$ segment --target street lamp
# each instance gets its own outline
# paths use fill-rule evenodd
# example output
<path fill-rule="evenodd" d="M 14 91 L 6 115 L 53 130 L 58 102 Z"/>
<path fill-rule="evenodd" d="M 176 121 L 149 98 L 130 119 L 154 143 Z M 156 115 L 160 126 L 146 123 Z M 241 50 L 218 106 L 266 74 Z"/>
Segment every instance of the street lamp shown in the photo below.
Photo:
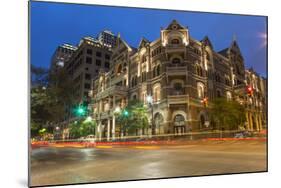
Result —
<path fill-rule="evenodd" d="M 88 116 L 85 120 L 86 124 L 87 122 L 91 122 L 92 121 L 92 117 L 90 116 Z"/>
<path fill-rule="evenodd" d="M 114 111 L 114 113 L 120 113 L 121 110 L 119 106 L 117 106 Z"/>
<path fill-rule="evenodd" d="M 150 95 L 149 94 L 146 98 L 147 102 L 148 103 L 150 108 L 151 108 L 152 116 L 151 120 L 152 120 L 151 126 L 152 124 L 151 128 L 152 126 L 152 135 L 155 135 L 154 118 L 153 115 L 153 97 Z"/>

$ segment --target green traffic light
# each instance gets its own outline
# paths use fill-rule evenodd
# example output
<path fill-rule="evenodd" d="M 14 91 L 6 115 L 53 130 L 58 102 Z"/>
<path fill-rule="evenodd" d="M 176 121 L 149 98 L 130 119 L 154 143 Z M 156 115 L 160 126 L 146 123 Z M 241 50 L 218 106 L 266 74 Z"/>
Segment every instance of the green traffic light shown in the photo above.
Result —
<path fill-rule="evenodd" d="M 78 111 L 79 114 L 83 114 L 84 113 L 84 109 L 83 108 L 79 108 Z"/>
<path fill-rule="evenodd" d="M 85 114 L 86 111 L 83 106 L 79 106 L 76 110 L 77 115 L 81 116 Z"/>
<path fill-rule="evenodd" d="M 129 114 L 127 110 L 124 111 L 124 116 L 128 116 Z"/>

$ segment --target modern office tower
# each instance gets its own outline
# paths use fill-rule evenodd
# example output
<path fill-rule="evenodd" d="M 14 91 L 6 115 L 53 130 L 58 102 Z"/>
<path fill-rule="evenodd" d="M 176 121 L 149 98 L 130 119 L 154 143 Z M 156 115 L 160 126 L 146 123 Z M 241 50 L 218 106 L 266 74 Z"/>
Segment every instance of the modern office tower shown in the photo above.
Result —
<path fill-rule="evenodd" d="M 60 68 L 64 67 L 66 62 L 69 61 L 69 60 L 74 52 L 77 50 L 77 47 L 69 44 L 64 44 L 59 46 L 58 46 L 54 53 L 52 57 L 50 70 L 53 72 L 56 72 L 58 68 Z"/>
<path fill-rule="evenodd" d="M 105 30 L 103 31 L 99 34 L 97 38 L 100 42 L 106 46 L 114 48 L 116 45 L 117 36 L 114 35 L 111 31 Z"/>

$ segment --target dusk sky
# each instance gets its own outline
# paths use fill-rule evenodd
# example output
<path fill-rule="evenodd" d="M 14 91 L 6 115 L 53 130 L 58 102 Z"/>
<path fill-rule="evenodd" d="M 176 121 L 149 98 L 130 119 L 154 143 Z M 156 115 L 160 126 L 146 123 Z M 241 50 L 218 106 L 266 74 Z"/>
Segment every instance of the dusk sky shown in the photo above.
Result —
<path fill-rule="evenodd" d="M 263 76 L 267 77 L 266 72 L 266 52 L 267 46 L 265 42 L 266 24 L 266 17 L 258 16 L 248 16 L 221 14 L 202 13 L 198 12 L 176 11 L 148 9 L 113 7 L 100 6 L 39 2 L 31 2 L 31 63 L 37 66 L 49 67 L 53 53 L 59 44 L 67 43 L 77 45 L 82 37 L 87 36 L 96 37 L 99 32 L 106 29 L 111 31 L 115 34 L 120 33 L 122 38 L 132 46 L 137 47 L 142 37 L 144 37 L 151 41 L 153 41 L 160 37 L 160 27 L 167 27 L 170 22 L 175 19 L 182 25 L 188 27 L 191 37 L 198 40 L 202 39 L 207 35 L 210 39 L 215 50 L 219 51 L 229 46 L 235 35 L 245 60 L 245 65 L 247 68 L 252 67 Z"/>

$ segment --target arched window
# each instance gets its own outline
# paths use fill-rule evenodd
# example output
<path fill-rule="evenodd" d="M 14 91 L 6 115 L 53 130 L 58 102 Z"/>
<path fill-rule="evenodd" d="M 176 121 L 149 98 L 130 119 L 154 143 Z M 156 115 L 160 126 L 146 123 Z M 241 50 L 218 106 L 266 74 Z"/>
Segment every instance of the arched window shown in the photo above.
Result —
<path fill-rule="evenodd" d="M 142 82 L 146 81 L 146 72 L 142 72 Z"/>
<path fill-rule="evenodd" d="M 137 98 L 137 95 L 135 93 L 132 98 L 134 100 L 138 99 Z"/>
<path fill-rule="evenodd" d="M 144 91 L 142 93 L 142 99 L 145 105 L 147 102 L 147 93 L 148 92 Z"/>
<path fill-rule="evenodd" d="M 230 86 L 230 80 L 228 76 L 225 76 L 225 84 L 229 86 Z"/>
<path fill-rule="evenodd" d="M 152 74 L 153 72 L 153 77 L 156 77 L 156 67 L 153 67 L 153 71 Z"/>
<path fill-rule="evenodd" d="M 173 58 L 172 63 L 177 65 L 181 63 L 181 62 L 180 58 Z"/>
<path fill-rule="evenodd" d="M 153 98 L 154 102 L 160 101 L 161 99 L 161 93 L 160 92 L 161 88 L 160 84 L 156 84 L 153 88 Z"/>
<path fill-rule="evenodd" d="M 204 96 L 204 84 L 200 82 L 197 83 L 197 88 L 198 98 L 203 98 Z"/>
<path fill-rule="evenodd" d="M 161 134 L 164 133 L 163 124 L 162 124 L 164 120 L 163 116 L 158 112 L 159 113 L 156 113 L 154 117 L 154 121 L 156 128 L 156 132 L 157 134 Z"/>
<path fill-rule="evenodd" d="M 183 115 L 179 114 L 177 114 L 174 119 L 174 126 L 184 126 L 185 124 L 185 120 Z"/>
<path fill-rule="evenodd" d="M 120 63 L 117 68 L 117 74 L 120 74 L 122 71 L 122 65 Z"/>
<path fill-rule="evenodd" d="M 158 65 L 157 68 L 156 72 L 157 74 L 155 75 L 159 76 L 160 74 L 160 65 Z"/>
<path fill-rule="evenodd" d="M 170 41 L 172 42 L 170 43 L 175 45 L 180 43 L 179 39 L 173 39 Z"/>
<path fill-rule="evenodd" d="M 136 86 L 138 81 L 137 80 L 137 76 L 133 76 L 131 82 L 132 87 Z"/>
<path fill-rule="evenodd" d="M 136 86 L 138 82 L 137 76 L 135 76 L 135 81 L 134 85 Z"/>

